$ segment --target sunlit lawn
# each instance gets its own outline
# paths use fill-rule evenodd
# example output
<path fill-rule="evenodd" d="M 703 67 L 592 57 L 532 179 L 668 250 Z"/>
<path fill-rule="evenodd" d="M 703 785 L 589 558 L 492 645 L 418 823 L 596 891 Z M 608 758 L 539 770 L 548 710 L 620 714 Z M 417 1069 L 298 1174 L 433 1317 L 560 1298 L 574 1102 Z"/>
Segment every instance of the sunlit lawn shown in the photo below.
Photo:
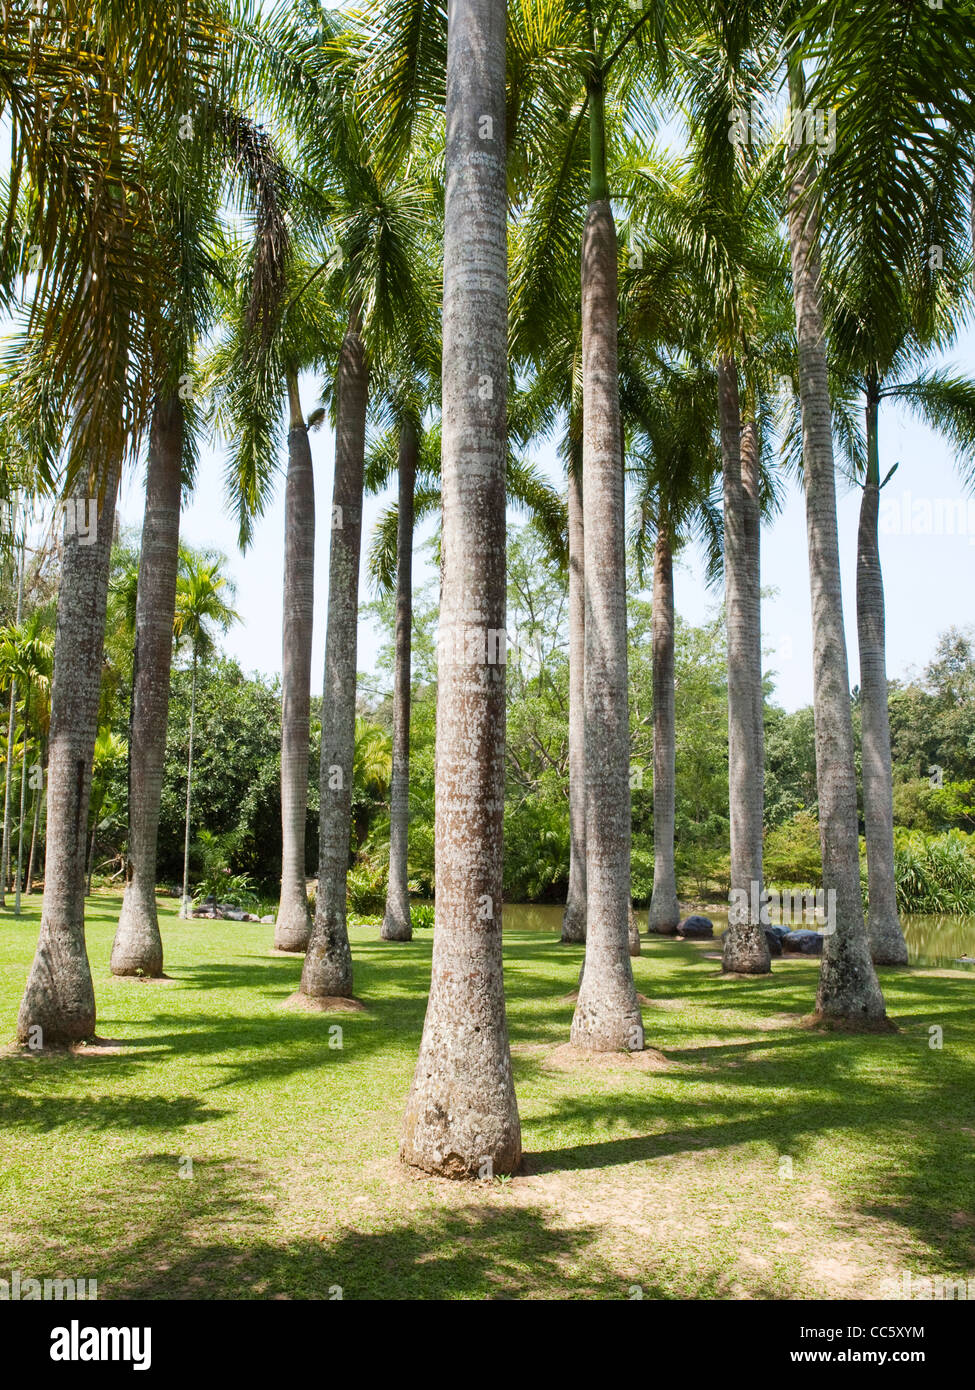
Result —
<path fill-rule="evenodd" d="M 431 945 L 429 931 L 408 944 L 380 943 L 376 927 L 353 929 L 357 995 L 369 1006 L 364 1014 L 310 1015 L 281 1008 L 298 983 L 301 960 L 270 956 L 272 927 L 175 919 L 175 903 L 162 906 L 168 982 L 114 981 L 107 970 L 118 898 L 90 899 L 89 946 L 96 986 L 99 1036 L 124 1045 L 96 1055 L 26 1056 L 11 1046 L 0 1060 L 0 1277 L 17 1267 L 26 1275 L 98 1278 L 99 1297 L 328 1298 L 412 1298 L 629 1297 L 634 1285 L 647 1297 L 881 1297 L 904 1269 L 916 1274 L 975 1275 L 975 978 L 962 972 L 883 972 L 889 1010 L 900 1027 L 896 1036 L 827 1035 L 801 1026 L 814 998 L 817 961 L 786 961 L 768 981 L 722 981 L 708 947 L 655 939 L 634 963 L 649 1045 L 664 1055 L 592 1064 L 565 1051 L 581 951 L 538 933 L 513 933 L 506 941 L 509 1018 L 526 1157 L 526 1173 L 506 1183 L 453 1184 L 410 1175 L 397 1162 L 398 1126 L 422 1027 Z M 12 1044 L 16 1014 L 37 931 L 37 903 L 21 922 L 0 913 L 0 1041 Z M 943 1048 L 930 1047 L 933 1026 L 943 1028 Z"/>

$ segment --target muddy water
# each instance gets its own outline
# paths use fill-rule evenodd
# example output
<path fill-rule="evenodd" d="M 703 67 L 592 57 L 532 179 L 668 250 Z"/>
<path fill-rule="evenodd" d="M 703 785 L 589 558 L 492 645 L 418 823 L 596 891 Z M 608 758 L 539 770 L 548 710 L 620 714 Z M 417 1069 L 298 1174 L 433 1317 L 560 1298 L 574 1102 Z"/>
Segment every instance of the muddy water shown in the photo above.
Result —
<path fill-rule="evenodd" d="M 923 966 L 952 966 L 967 956 L 970 961 L 969 968 L 975 969 L 975 916 L 943 916 L 906 915 L 902 920 L 911 962 Z M 510 931 L 535 931 L 556 935 L 560 934 L 563 909 L 558 905 L 506 904 L 504 908 L 504 928 Z M 707 915 L 714 921 L 717 935 L 724 931 L 727 921 L 726 912 L 708 911 Z M 641 935 L 645 932 L 645 911 L 637 915 L 641 920 Z"/>

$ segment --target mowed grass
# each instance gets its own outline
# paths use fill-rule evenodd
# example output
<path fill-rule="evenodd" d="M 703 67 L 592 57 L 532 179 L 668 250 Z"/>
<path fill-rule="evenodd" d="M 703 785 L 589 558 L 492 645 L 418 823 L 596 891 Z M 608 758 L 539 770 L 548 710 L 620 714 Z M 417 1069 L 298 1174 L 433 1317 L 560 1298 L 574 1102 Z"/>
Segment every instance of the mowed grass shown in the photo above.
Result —
<path fill-rule="evenodd" d="M 361 1014 L 304 1014 L 281 1008 L 299 981 L 301 960 L 270 956 L 272 927 L 176 920 L 175 904 L 161 903 L 168 982 L 115 981 L 107 966 L 119 899 L 89 899 L 89 946 L 98 1004 L 98 1034 L 123 1046 L 99 1053 L 28 1056 L 12 1046 L 17 1008 L 36 939 L 37 905 L 20 921 L 0 913 L 0 1042 L 12 1044 L 0 1059 L 0 1274 L 97 1278 L 101 1298 L 477 1298 L 705 1297 L 884 1297 L 903 1274 L 975 1275 L 975 979 L 965 972 L 884 971 L 882 981 L 897 1034 L 859 1036 L 811 1031 L 800 1020 L 813 1007 L 817 962 L 779 961 L 770 980 L 721 980 L 712 946 L 654 939 L 634 964 L 651 1055 L 589 1062 L 566 1049 L 581 951 L 538 933 L 512 933 L 505 943 L 509 1020 L 526 1158 L 525 1173 L 505 1182 L 451 1183 L 409 1173 L 396 1159 L 399 1124 L 419 1042 L 430 970 L 431 932 L 407 944 L 380 943 L 377 927 L 352 929 L 357 994 L 369 1007 Z M 931 1028 L 943 1029 L 943 1047 L 933 1049 Z"/>

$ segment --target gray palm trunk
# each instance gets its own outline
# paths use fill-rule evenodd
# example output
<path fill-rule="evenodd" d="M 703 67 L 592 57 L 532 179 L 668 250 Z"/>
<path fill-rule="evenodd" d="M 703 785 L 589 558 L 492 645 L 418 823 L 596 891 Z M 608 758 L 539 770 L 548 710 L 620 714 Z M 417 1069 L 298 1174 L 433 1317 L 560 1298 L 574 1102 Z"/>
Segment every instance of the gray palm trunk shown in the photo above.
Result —
<path fill-rule="evenodd" d="M 388 888 L 381 937 L 386 940 L 407 941 L 412 938 L 408 883 L 409 757 L 411 688 L 412 558 L 415 480 L 419 433 L 414 422 L 408 419 L 401 424 L 399 441 L 395 651 L 393 706 L 392 767 L 390 802 L 390 850 Z"/>
<path fill-rule="evenodd" d="M 192 662 L 191 691 L 187 768 L 187 782 L 184 827 L 184 859 L 181 904 L 181 916 L 189 918 L 192 914 L 192 901 L 189 891 L 189 872 L 193 766 L 195 731 L 195 718 L 198 666 L 198 652 L 194 646 Z"/>
<path fill-rule="evenodd" d="M 805 490 L 813 636 L 814 714 L 823 880 L 828 917 L 815 1012 L 825 1020 L 878 1028 L 886 1022 L 885 1005 L 869 951 L 860 884 L 856 779 L 850 691 L 842 605 L 829 387 L 822 309 L 818 211 L 809 148 L 793 147 L 788 162 L 788 220 L 798 343 Z M 792 59 L 789 74 L 791 109 L 802 110 L 805 95 L 800 66 Z"/>
<path fill-rule="evenodd" d="M 25 803 L 27 779 L 28 717 L 30 694 L 29 683 L 25 691 L 24 708 L 24 721 L 19 798 L 19 814 L 17 860 L 14 888 L 15 896 L 14 914 L 19 917 L 21 905 L 25 814 Z"/>
<path fill-rule="evenodd" d="M 161 977 L 163 970 L 163 947 L 155 898 L 158 833 L 168 721 L 175 602 L 178 565 L 184 419 L 184 406 L 176 392 L 161 397 L 155 408 L 149 442 L 145 505 L 136 607 L 136 624 L 128 755 L 128 841 L 124 898 L 111 954 L 111 973 L 121 976 Z"/>
<path fill-rule="evenodd" d="M 561 940 L 568 943 L 586 941 L 586 809 L 585 778 L 585 605 L 584 534 L 581 456 L 575 468 L 570 468 L 568 480 L 568 541 L 569 563 L 568 601 L 569 645 L 569 807 L 570 853 L 568 895 L 562 925 Z"/>
<path fill-rule="evenodd" d="M 448 23 L 442 397 L 442 579 L 438 642 L 435 844 L 436 906 L 431 985 L 419 1054 L 404 1118 L 400 1151 L 403 1162 L 445 1177 L 488 1177 L 516 1171 L 521 1161 L 521 1132 L 514 1089 L 505 1010 L 502 951 L 503 810 L 505 774 L 505 654 L 507 298 L 505 119 L 505 0 L 468 0 L 450 5 Z"/>
<path fill-rule="evenodd" d="M 353 984 L 352 960 L 347 928 L 347 876 L 350 856 L 352 779 L 355 735 L 358 598 L 366 416 L 368 388 L 368 366 L 357 313 L 352 315 L 342 346 L 337 377 L 337 409 L 320 770 L 320 828 L 316 910 L 301 977 L 300 992 L 309 997 L 351 997 Z"/>
<path fill-rule="evenodd" d="M 82 544 L 77 529 L 66 529 L 58 600 L 49 740 L 47 855 L 39 941 L 18 1016 L 18 1040 L 44 1046 L 73 1043 L 95 1035 L 95 998 L 85 942 L 85 854 L 93 755 L 97 729 L 111 545 L 120 468 L 111 467 L 97 509 L 95 538 Z M 82 470 L 71 501 L 84 508 L 91 488 L 87 474 Z"/>
<path fill-rule="evenodd" d="M 674 857 L 675 839 L 675 696 L 674 675 L 675 629 L 672 539 L 668 522 L 661 516 L 658 525 L 654 556 L 652 608 L 653 765 L 654 880 L 648 918 L 648 931 L 665 935 L 675 935 L 680 921 L 680 909 L 677 895 Z"/>
<path fill-rule="evenodd" d="M 860 508 L 857 561 L 857 617 L 861 702 L 861 761 L 869 894 L 867 928 L 870 950 L 874 964 L 905 965 L 909 954 L 897 911 L 893 839 L 892 770 L 885 649 L 885 602 L 878 533 L 880 483 L 878 433 L 879 399 L 874 382 L 870 384 L 866 416 L 868 467 Z"/>
<path fill-rule="evenodd" d="M 12 768 L 12 755 L 14 743 L 17 685 L 16 678 L 11 678 L 5 766 L 4 793 L 4 816 L 2 850 L 0 854 L 0 906 L 5 906 L 5 894 L 8 887 L 11 834 L 11 822 L 10 807 Z M 24 583 L 25 550 L 22 545 L 19 566 L 16 617 L 16 622 L 19 627 L 22 614 Z M 13 521 L 16 525 L 16 510 Z"/>
<path fill-rule="evenodd" d="M 601 82 L 590 84 L 591 189 L 581 249 L 585 631 L 586 891 L 587 904 L 585 965 L 571 1027 L 571 1043 L 591 1051 L 639 1051 L 645 1044 L 629 954 L 631 816 L 625 549 L 624 477 L 618 379 L 617 333 L 618 329 L 617 239 L 605 175 L 604 95 Z"/>
<path fill-rule="evenodd" d="M 728 925 L 722 941 L 722 968 L 727 972 L 762 975 L 770 970 L 770 953 L 764 929 L 767 921 L 763 876 L 763 815 L 764 803 L 760 588 L 760 538 L 757 487 L 757 439 L 754 421 L 742 428 L 737 367 L 734 357 L 722 357 L 718 364 L 718 393 L 723 472 L 725 600 L 728 653 L 729 777 L 731 892 Z"/>
<path fill-rule="evenodd" d="M 31 841 L 27 872 L 25 883 L 25 891 L 29 896 L 32 892 L 39 828 L 41 803 L 44 795 L 44 774 L 42 766 L 41 775 L 41 784 L 36 790 L 34 801 L 34 809 Z"/>
<path fill-rule="evenodd" d="M 285 507 L 285 562 L 283 604 L 281 751 L 282 874 L 280 896 L 275 924 L 274 943 L 275 949 L 299 953 L 306 949 L 311 929 L 306 880 L 306 829 L 309 769 L 311 675 L 314 602 L 315 495 L 313 467 L 306 423 L 301 408 L 297 375 L 293 373 L 288 376 L 290 419 Z"/>

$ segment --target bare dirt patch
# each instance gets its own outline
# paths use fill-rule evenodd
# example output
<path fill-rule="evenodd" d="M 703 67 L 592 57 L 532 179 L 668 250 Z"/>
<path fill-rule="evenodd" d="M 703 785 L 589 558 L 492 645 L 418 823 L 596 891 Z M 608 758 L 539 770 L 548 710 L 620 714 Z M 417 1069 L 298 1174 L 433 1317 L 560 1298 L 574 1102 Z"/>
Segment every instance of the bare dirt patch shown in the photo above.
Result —
<path fill-rule="evenodd" d="M 668 1059 L 656 1049 L 646 1048 L 640 1052 L 591 1052 L 568 1043 L 553 1048 L 543 1060 L 543 1066 L 547 1069 L 570 1072 L 582 1069 L 595 1068 L 610 1070 L 646 1070 L 657 1071 L 669 1068 Z"/>
<path fill-rule="evenodd" d="M 310 997 L 296 991 L 285 1000 L 281 1007 L 293 1011 L 326 1013 L 327 1012 L 366 1012 L 368 1007 L 361 1001 L 353 998 L 338 997 L 334 996 Z"/>

